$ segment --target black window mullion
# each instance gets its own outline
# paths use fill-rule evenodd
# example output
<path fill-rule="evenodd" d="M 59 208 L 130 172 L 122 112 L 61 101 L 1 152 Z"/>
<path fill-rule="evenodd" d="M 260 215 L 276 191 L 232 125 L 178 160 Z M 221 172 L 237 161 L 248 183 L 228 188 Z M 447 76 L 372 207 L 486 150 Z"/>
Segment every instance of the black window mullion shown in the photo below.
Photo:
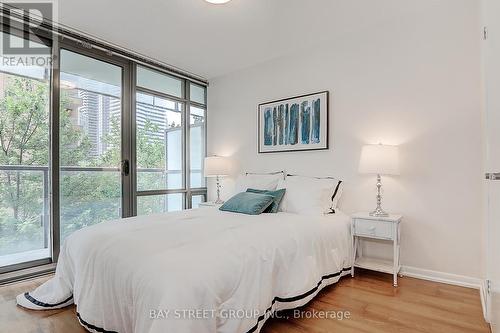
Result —
<path fill-rule="evenodd" d="M 51 211 L 50 215 L 51 223 L 52 255 L 52 261 L 57 262 L 60 250 L 60 204 L 60 163 L 59 156 L 60 154 L 59 141 L 60 121 L 59 123 L 60 109 L 60 48 L 58 42 L 57 46 L 52 49 L 52 54 L 53 58 L 52 62 L 51 79 L 51 103 L 50 107 L 51 139 L 51 146 L 49 166 L 51 171 L 50 182 L 51 190 L 50 203 Z"/>

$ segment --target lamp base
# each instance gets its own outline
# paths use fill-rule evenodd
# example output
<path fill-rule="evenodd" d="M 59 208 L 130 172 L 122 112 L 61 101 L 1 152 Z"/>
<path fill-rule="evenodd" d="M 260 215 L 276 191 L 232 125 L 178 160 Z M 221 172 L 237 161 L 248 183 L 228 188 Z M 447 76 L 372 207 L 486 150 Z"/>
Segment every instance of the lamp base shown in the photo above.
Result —
<path fill-rule="evenodd" d="M 381 205 L 382 199 L 381 191 L 382 185 L 381 180 L 381 176 L 379 173 L 377 176 L 377 185 L 376 183 L 377 190 L 377 194 L 376 198 L 377 202 L 377 206 L 375 210 L 368 214 L 371 216 L 376 217 L 387 217 L 390 215 L 382 209 Z"/>
<path fill-rule="evenodd" d="M 220 199 L 219 197 L 218 199 L 214 201 L 214 204 L 220 205 L 219 204 L 221 205 L 224 204 L 225 201 Z"/>
<path fill-rule="evenodd" d="M 384 211 L 381 207 L 378 207 L 373 211 L 368 214 L 373 217 L 388 217 L 389 215 L 388 213 Z"/>

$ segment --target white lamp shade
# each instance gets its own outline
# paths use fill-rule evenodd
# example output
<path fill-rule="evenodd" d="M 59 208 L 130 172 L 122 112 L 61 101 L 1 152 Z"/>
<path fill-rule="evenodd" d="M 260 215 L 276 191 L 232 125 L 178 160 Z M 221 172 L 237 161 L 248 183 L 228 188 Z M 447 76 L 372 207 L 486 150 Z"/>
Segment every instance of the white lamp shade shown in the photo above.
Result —
<path fill-rule="evenodd" d="M 373 174 L 396 175 L 400 175 L 399 164 L 399 150 L 397 146 L 380 145 L 367 145 L 363 146 L 360 159 L 359 172 L 365 174 Z"/>
<path fill-rule="evenodd" d="M 215 156 L 205 157 L 204 164 L 204 169 L 205 177 L 227 176 L 230 172 L 230 166 L 229 159 L 225 157 Z"/>

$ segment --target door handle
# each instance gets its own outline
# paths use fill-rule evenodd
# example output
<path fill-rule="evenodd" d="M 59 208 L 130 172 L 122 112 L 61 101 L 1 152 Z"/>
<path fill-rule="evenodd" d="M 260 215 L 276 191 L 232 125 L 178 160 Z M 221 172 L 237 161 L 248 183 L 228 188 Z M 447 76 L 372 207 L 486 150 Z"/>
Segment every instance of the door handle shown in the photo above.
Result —
<path fill-rule="evenodd" d="M 130 171 L 129 160 L 122 160 L 121 163 L 121 171 L 122 175 L 127 176 L 128 176 Z"/>
<path fill-rule="evenodd" d="M 500 180 L 500 173 L 486 173 L 485 176 L 486 179 L 489 180 Z"/>

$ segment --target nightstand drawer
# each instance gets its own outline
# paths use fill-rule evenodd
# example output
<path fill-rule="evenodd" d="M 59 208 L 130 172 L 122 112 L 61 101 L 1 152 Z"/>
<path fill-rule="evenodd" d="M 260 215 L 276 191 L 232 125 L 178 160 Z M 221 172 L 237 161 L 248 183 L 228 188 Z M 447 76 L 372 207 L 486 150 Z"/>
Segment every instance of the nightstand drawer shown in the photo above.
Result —
<path fill-rule="evenodd" d="M 393 239 L 393 223 L 389 222 L 375 220 L 363 219 L 354 219 L 354 234 L 360 236 L 364 236 L 380 238 L 387 239 Z"/>

